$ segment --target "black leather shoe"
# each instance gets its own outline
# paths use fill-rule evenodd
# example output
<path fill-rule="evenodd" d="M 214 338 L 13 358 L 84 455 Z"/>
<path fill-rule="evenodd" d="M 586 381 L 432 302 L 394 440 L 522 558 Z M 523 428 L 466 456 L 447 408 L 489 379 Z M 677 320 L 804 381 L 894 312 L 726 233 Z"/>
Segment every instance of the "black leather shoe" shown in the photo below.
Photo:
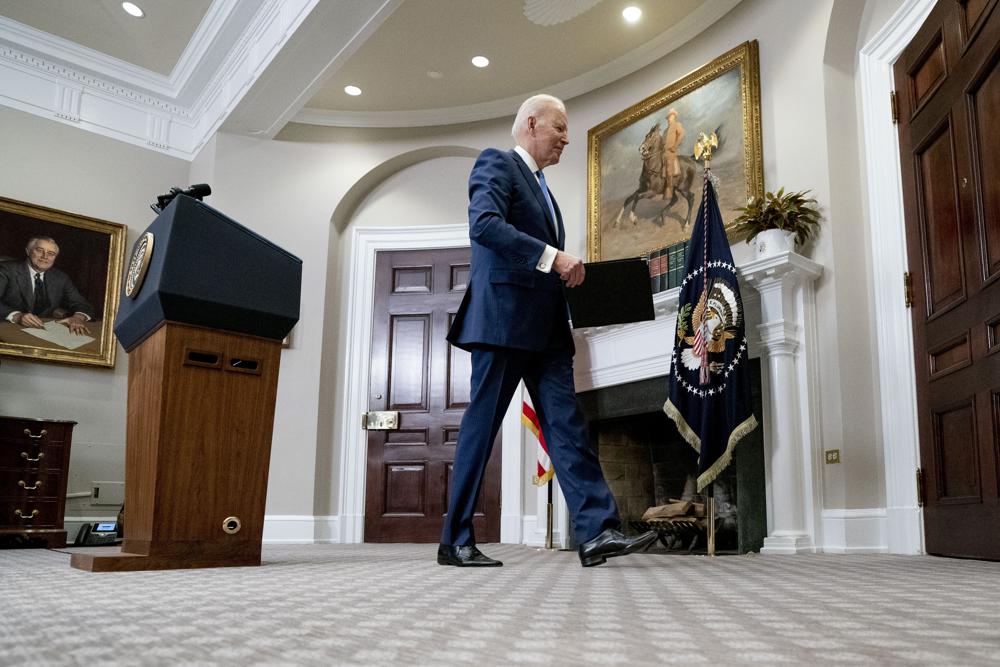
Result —
<path fill-rule="evenodd" d="M 636 537 L 627 537 L 620 532 L 609 528 L 579 547 L 579 556 L 583 567 L 590 567 L 605 563 L 607 558 L 626 555 L 640 550 L 652 544 L 657 538 L 657 534 L 652 530 Z"/>
<path fill-rule="evenodd" d="M 461 546 L 439 545 L 437 559 L 438 565 L 449 565 L 461 567 L 498 567 L 503 565 L 502 561 L 495 560 L 486 556 L 474 545 Z"/>

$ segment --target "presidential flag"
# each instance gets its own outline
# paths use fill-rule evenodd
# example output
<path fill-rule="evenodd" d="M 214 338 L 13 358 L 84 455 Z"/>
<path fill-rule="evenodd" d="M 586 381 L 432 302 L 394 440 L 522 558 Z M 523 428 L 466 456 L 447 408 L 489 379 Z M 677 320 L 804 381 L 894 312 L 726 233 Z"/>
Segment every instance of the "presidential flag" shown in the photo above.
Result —
<path fill-rule="evenodd" d="M 736 444 L 758 425 L 753 415 L 747 368 L 748 354 L 744 326 L 744 311 L 739 289 L 738 278 L 713 187 L 706 170 L 702 200 L 690 241 L 681 290 L 665 412 L 675 422 L 678 431 L 699 454 L 698 491 L 707 487 L 729 465 Z"/>
<path fill-rule="evenodd" d="M 539 447 L 536 462 L 536 472 L 531 479 L 536 486 L 542 486 L 549 482 L 554 475 L 554 468 L 551 463 L 543 434 L 541 430 L 538 418 L 531 405 L 523 400 L 521 421 L 535 436 L 539 443 Z"/>

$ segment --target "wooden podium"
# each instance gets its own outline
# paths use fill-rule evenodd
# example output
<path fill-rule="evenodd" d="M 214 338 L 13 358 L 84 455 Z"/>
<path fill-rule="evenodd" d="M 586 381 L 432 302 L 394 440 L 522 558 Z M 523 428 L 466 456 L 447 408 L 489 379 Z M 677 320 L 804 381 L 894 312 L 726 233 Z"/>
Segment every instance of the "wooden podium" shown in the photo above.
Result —
<path fill-rule="evenodd" d="M 149 270 L 144 281 L 127 274 L 115 331 L 129 355 L 124 539 L 120 553 L 78 553 L 71 556 L 71 566 L 93 572 L 259 565 L 281 341 L 297 320 L 302 262 L 196 200 L 178 196 L 148 229 L 154 249 L 142 267 L 136 257 L 144 237 L 137 243 L 128 273 Z M 238 259 L 206 258 L 205 251 L 227 247 Z M 283 305 L 263 311 L 269 303 Z"/>

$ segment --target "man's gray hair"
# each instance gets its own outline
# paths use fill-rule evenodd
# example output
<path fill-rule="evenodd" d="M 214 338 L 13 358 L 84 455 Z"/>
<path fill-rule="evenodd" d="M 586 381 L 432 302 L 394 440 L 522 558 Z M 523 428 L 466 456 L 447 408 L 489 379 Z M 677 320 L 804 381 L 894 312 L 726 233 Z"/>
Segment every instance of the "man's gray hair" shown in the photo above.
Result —
<path fill-rule="evenodd" d="M 59 247 L 58 244 L 52 237 L 46 236 L 32 236 L 28 241 L 26 247 L 26 252 L 30 253 L 32 249 L 36 246 L 37 242 L 42 241 L 46 241 L 56 246 L 57 251 Z"/>
<path fill-rule="evenodd" d="M 529 98 L 522 103 L 516 115 L 511 131 L 512 137 L 517 139 L 518 132 L 527 126 L 527 119 L 532 116 L 538 117 L 541 111 L 548 107 L 554 107 L 565 112 L 565 105 L 561 100 L 551 95 L 545 94 L 539 94 Z"/>

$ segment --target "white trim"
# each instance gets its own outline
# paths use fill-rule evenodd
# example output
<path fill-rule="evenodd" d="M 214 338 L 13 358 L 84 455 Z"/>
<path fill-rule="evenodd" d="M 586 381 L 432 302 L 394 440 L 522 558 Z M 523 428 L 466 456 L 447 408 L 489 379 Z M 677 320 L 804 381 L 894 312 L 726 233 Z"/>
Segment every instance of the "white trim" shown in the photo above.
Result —
<path fill-rule="evenodd" d="M 859 62 L 867 182 L 868 228 L 872 258 L 871 299 L 881 333 L 876 337 L 878 370 L 877 383 L 879 396 L 886 483 L 887 524 L 885 532 L 889 553 L 914 554 L 923 553 L 922 514 L 917 506 L 915 471 L 919 464 L 919 442 L 917 426 L 913 345 L 910 315 L 905 307 L 902 277 L 907 268 L 898 137 L 890 119 L 889 96 L 894 87 L 892 65 L 915 34 L 935 4 L 934 0 L 907 0 L 872 40 L 861 49 Z"/>
<path fill-rule="evenodd" d="M 525 515 L 523 518 L 523 530 L 524 538 L 523 543 L 527 546 L 538 548 L 544 548 L 546 540 L 546 531 L 544 513 L 544 504 L 543 510 L 541 515 Z M 560 549 L 565 548 L 568 543 L 568 536 L 564 531 L 560 529 L 559 523 L 554 518 L 553 523 L 553 545 L 555 549 Z M 559 512 L 556 506 L 554 513 Z"/>
<path fill-rule="evenodd" d="M 345 355 L 348 363 L 343 394 L 345 399 L 340 439 L 341 446 L 340 475 L 340 508 L 343 532 L 342 541 L 346 543 L 363 543 L 367 447 L 366 433 L 359 428 L 358 416 L 366 409 L 366 392 L 358 389 L 370 386 L 369 364 L 373 323 L 371 305 L 374 301 L 376 252 L 381 251 L 469 247 L 468 225 L 443 225 L 384 228 L 355 228 L 351 236 L 349 283 L 347 289 L 348 330 Z M 514 472 L 503 466 L 502 489 L 506 488 L 506 477 Z M 504 434 L 508 432 L 509 419 L 505 417 Z"/>
<path fill-rule="evenodd" d="M 615 60 L 568 80 L 549 86 L 545 91 L 567 100 L 614 82 L 662 58 L 704 32 L 738 4 L 741 0 L 714 0 L 702 4 L 684 18 L 659 35 Z M 452 125 L 509 116 L 532 91 L 524 91 L 514 96 L 482 103 L 457 107 L 395 111 L 351 111 L 304 108 L 291 119 L 295 122 L 318 125 L 348 127 L 410 127 Z"/>
<path fill-rule="evenodd" d="M 516 390 L 506 412 L 501 427 L 502 448 L 501 470 L 502 468 L 500 542 L 507 544 L 522 544 L 527 533 L 523 532 L 524 496 L 524 474 L 511 474 L 517 471 L 525 471 L 525 428 L 521 422 L 521 406 L 526 392 L 522 381 Z"/>
<path fill-rule="evenodd" d="M 292 544 L 341 543 L 339 516 L 283 515 L 265 515 L 262 541 L 266 544 Z"/>
<path fill-rule="evenodd" d="M 823 552 L 841 554 L 870 553 L 888 553 L 885 537 L 887 514 L 885 508 L 868 508 L 866 509 L 841 509 L 823 510 L 822 517 Z"/>

